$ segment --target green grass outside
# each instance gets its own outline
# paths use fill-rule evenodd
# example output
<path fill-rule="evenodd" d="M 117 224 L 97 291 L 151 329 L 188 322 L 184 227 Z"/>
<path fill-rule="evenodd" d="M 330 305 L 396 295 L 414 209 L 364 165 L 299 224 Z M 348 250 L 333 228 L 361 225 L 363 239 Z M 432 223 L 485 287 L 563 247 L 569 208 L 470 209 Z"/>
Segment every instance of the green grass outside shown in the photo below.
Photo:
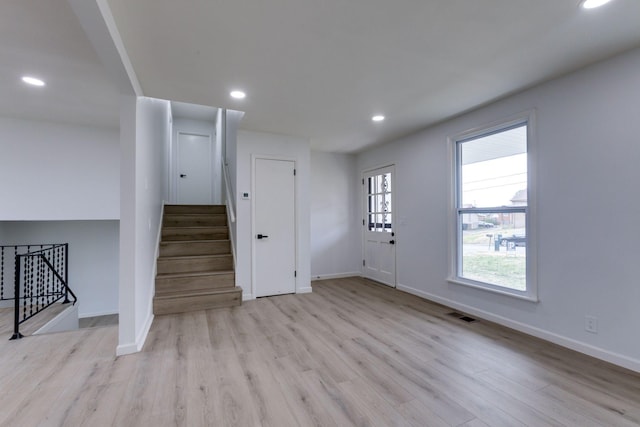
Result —
<path fill-rule="evenodd" d="M 484 282 L 524 291 L 526 288 L 526 256 L 520 255 L 507 255 L 502 251 L 494 253 L 477 253 L 465 254 L 463 260 L 463 277 Z"/>

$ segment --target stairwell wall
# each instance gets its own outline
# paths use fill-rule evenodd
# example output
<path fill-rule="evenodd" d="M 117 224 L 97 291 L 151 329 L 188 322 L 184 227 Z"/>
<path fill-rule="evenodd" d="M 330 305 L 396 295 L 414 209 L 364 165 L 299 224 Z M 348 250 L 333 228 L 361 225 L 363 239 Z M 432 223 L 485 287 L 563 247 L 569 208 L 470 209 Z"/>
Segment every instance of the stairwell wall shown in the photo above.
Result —
<path fill-rule="evenodd" d="M 142 97 L 137 98 L 124 96 L 121 111 L 121 141 L 122 145 L 120 254 L 120 333 L 117 354 L 131 353 L 141 350 L 153 319 L 152 304 L 153 299 L 158 237 L 160 232 L 163 201 L 168 199 L 168 192 L 165 184 L 168 178 L 167 156 L 170 145 L 171 127 L 170 103 L 164 100 Z"/>
<path fill-rule="evenodd" d="M 223 113 L 221 109 L 218 123 L 222 144 L 222 161 L 226 164 L 229 177 L 229 181 L 232 200 L 231 200 L 236 212 L 236 222 L 229 224 L 230 239 L 232 244 L 234 259 L 237 268 L 238 264 L 238 254 L 237 241 L 238 225 L 237 213 L 238 209 L 237 174 L 238 169 L 237 140 L 237 136 L 239 124 L 244 115 L 243 111 L 227 110 Z M 241 287 L 237 274 L 236 275 L 236 285 Z"/>
<path fill-rule="evenodd" d="M 119 219 L 119 135 L 117 129 L 7 118 L 0 118 L 0 180 L 3 184 L 0 188 L 0 221 L 49 220 L 92 220 Z"/>
<path fill-rule="evenodd" d="M 101 127 L 9 118 L 0 118 L 0 185 L 0 244 L 70 243 L 69 266 L 69 284 L 79 299 L 81 317 L 118 313 L 118 264 L 117 253 L 119 208 L 120 204 L 119 195 L 120 146 L 118 129 Z"/>
<path fill-rule="evenodd" d="M 13 221 L 0 224 L 0 244 L 9 244 L 68 243 L 69 286 L 78 298 L 78 314 L 81 318 L 118 313 L 118 246 L 119 220 L 89 221 L 77 221 Z"/>

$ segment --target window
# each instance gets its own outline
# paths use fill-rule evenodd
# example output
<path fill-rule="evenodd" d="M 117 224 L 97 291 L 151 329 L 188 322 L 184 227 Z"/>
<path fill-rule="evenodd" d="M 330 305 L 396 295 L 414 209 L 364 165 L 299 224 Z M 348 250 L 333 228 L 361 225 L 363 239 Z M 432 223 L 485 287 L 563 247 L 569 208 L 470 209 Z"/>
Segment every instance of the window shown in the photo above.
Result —
<path fill-rule="evenodd" d="M 392 175 L 389 167 L 382 170 L 374 171 L 375 174 L 366 177 L 367 189 L 367 207 L 368 231 L 375 232 L 392 232 L 392 202 L 391 187 Z"/>
<path fill-rule="evenodd" d="M 454 237 L 451 281 L 533 300 L 536 299 L 535 271 L 533 257 L 530 196 L 532 192 L 529 184 L 531 180 L 529 142 L 531 131 L 531 114 L 506 123 L 481 130 L 463 134 L 451 139 L 454 152 L 454 201 Z"/>

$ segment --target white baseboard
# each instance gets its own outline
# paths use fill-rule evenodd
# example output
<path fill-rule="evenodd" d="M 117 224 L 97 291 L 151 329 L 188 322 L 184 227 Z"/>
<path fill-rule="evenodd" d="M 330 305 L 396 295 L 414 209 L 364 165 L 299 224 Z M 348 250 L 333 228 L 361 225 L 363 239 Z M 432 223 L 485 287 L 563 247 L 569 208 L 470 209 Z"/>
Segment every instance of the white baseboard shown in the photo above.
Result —
<path fill-rule="evenodd" d="M 312 276 L 311 281 L 317 281 L 334 279 L 352 277 L 359 277 L 363 274 L 359 271 L 355 272 L 340 273 L 332 274 L 328 274 L 316 275 Z"/>
<path fill-rule="evenodd" d="M 441 297 L 421 290 L 398 284 L 397 289 L 455 309 L 524 333 L 582 353 L 607 362 L 632 370 L 636 372 L 640 372 L 640 360 L 635 359 L 622 355 L 563 336 L 535 327 L 519 322 L 482 310 Z"/>
<path fill-rule="evenodd" d="M 116 349 L 116 356 L 121 356 L 136 353 L 138 352 L 136 343 L 131 343 L 127 344 L 119 344 Z"/>
<path fill-rule="evenodd" d="M 296 290 L 296 294 L 300 294 L 311 293 L 312 291 L 312 287 L 308 287 L 300 288 Z M 252 294 L 243 294 L 242 297 L 242 302 L 256 299 L 254 295 Z"/>
<path fill-rule="evenodd" d="M 116 349 L 116 355 L 119 356 L 135 353 L 141 351 L 148 335 L 151 326 L 154 318 L 154 316 L 151 311 L 148 317 L 144 326 L 136 338 L 136 340 L 134 343 L 122 344 L 118 345 Z"/>

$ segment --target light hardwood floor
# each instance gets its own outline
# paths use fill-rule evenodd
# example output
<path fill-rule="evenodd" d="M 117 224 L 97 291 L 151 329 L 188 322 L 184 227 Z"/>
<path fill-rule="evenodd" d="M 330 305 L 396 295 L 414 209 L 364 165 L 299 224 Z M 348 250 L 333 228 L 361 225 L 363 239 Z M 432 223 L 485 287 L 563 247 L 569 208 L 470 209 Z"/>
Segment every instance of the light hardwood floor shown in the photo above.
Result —
<path fill-rule="evenodd" d="M 26 338 L 19 341 L 0 340 L 1 425 L 10 426 L 369 426 L 409 425 L 414 426 L 640 426 L 640 375 L 484 321 L 468 323 L 446 314 L 452 310 L 358 278 L 313 283 L 313 294 L 263 298 L 237 307 L 156 317 L 142 353 L 117 358 L 113 356 L 117 340 L 116 326 Z"/>

